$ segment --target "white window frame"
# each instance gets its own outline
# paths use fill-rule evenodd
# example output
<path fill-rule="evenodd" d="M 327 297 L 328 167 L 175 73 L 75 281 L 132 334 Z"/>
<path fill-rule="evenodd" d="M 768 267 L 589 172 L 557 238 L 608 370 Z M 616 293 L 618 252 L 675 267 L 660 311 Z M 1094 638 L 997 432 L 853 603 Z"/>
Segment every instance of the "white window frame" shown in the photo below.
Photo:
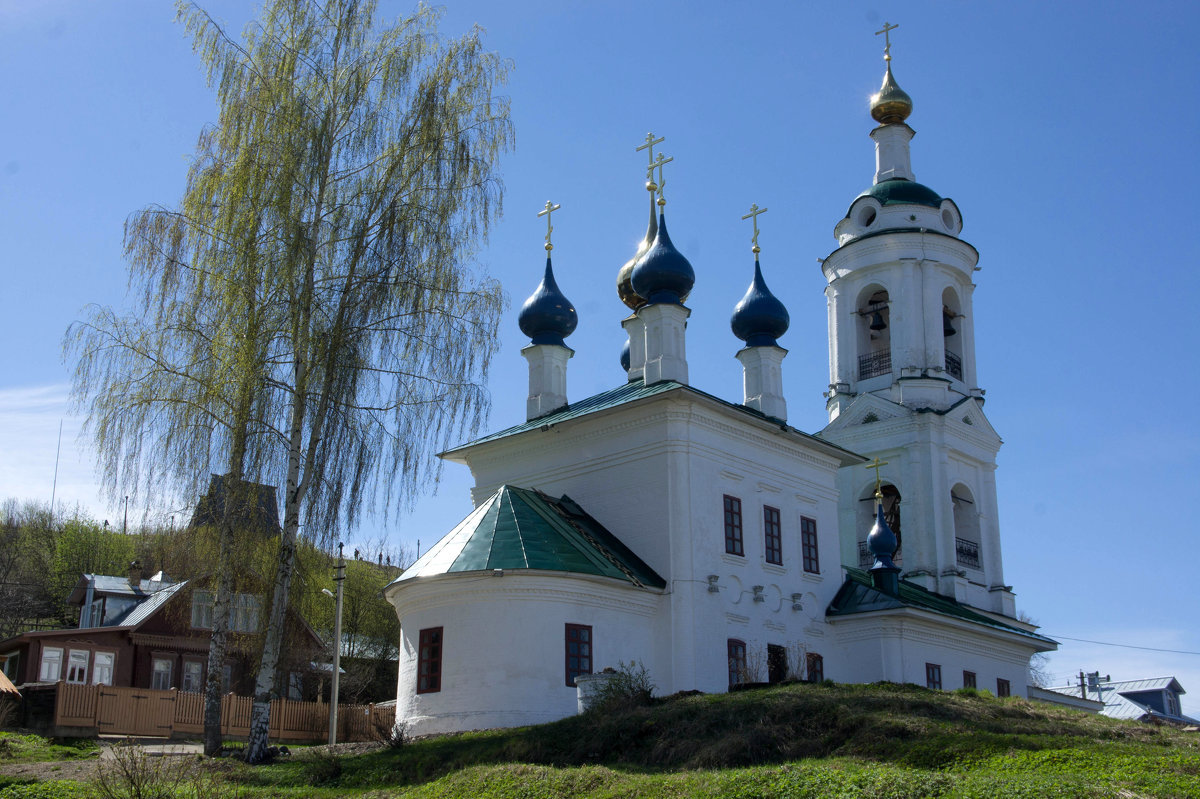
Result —
<path fill-rule="evenodd" d="M 183 662 L 180 691 L 199 693 L 203 691 L 203 679 L 204 671 L 203 662 L 196 660 L 185 660 Z"/>
<path fill-rule="evenodd" d="M 86 650 L 70 649 L 66 665 L 66 683 L 87 685 L 88 670 L 91 652 Z"/>
<path fill-rule="evenodd" d="M 57 682 L 61 678 L 64 652 L 62 647 L 42 647 L 39 668 L 39 682 Z"/>
<path fill-rule="evenodd" d="M 151 688 L 158 690 L 166 690 L 172 688 L 173 668 L 173 658 L 165 657 L 152 657 L 152 673 Z M 165 664 L 166 669 L 160 669 L 159 664 Z M 165 674 L 165 680 L 162 679 Z M 161 684 L 165 681 L 165 685 Z"/>
<path fill-rule="evenodd" d="M 250 594 L 237 594 L 235 598 L 230 627 L 232 631 L 252 633 L 258 632 L 260 603 L 257 596 Z"/>
<path fill-rule="evenodd" d="M 201 629 L 211 629 L 214 603 L 214 595 L 212 591 L 197 589 L 192 592 L 191 627 Z"/>
<path fill-rule="evenodd" d="M 111 652 L 106 652 L 98 651 L 94 653 L 92 673 L 92 684 L 97 685 L 113 685 L 115 670 L 115 653 Z"/>

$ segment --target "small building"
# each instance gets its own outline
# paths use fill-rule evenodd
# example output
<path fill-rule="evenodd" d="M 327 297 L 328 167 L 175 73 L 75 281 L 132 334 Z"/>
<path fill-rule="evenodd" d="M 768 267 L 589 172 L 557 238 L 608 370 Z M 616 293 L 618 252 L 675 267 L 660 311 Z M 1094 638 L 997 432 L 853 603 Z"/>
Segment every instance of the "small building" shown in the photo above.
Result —
<path fill-rule="evenodd" d="M 77 628 L 26 632 L 0 643 L 3 672 L 17 686 L 60 682 L 202 692 L 206 676 L 213 607 L 213 592 L 195 587 L 192 581 L 171 581 L 161 572 L 142 580 L 135 561 L 126 577 L 84 573 L 68 598 L 68 604 L 80 607 L 80 620 Z M 245 593 L 235 595 L 231 612 L 231 643 L 222 674 L 224 691 L 247 694 L 252 690 L 261 624 L 261 597 Z M 298 617 L 290 613 L 286 635 L 290 641 L 287 684 L 291 698 L 301 698 L 305 684 L 320 681 L 306 678 L 324 644 L 312 629 Z"/>
<path fill-rule="evenodd" d="M 1096 679 L 1090 678 L 1081 684 L 1052 687 L 1029 693 L 1031 699 L 1075 707 L 1082 701 L 1098 707 L 1098 712 L 1112 718 L 1145 721 L 1164 721 L 1177 724 L 1200 725 L 1200 720 L 1185 716 L 1181 710 L 1180 696 L 1186 692 L 1173 675 L 1146 679 L 1115 681 L 1106 678 Z"/>

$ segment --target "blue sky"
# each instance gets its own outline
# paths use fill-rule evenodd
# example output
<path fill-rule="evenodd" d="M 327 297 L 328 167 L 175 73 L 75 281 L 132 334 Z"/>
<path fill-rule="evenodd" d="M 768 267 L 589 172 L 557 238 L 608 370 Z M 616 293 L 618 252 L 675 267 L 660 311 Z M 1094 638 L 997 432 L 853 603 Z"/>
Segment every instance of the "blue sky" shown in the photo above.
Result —
<path fill-rule="evenodd" d="M 750 224 L 739 220 L 753 201 L 770 209 L 760 220 L 764 277 L 792 314 L 784 372 L 791 422 L 807 432 L 822 428 L 828 375 L 824 283 L 816 261 L 834 248 L 833 226 L 874 175 L 867 100 L 882 78 L 880 24 L 893 21 L 894 74 L 914 100 L 913 166 L 917 179 L 956 201 L 964 216 L 963 236 L 982 252 L 975 299 L 978 370 L 990 420 L 1005 439 L 998 476 L 1006 575 L 1024 609 L 1051 635 L 1199 652 L 1194 569 L 1199 429 L 1193 405 L 1198 388 L 1190 278 L 1196 267 L 1198 106 L 1193 53 L 1198 5 L 1160 2 L 1122 3 L 492 3 L 450 4 L 441 29 L 451 35 L 482 24 L 490 47 L 514 62 L 509 87 L 518 146 L 504 161 L 505 213 L 481 259 L 512 299 L 492 380 L 492 430 L 523 420 L 526 371 L 515 314 L 540 277 L 544 223 L 535 216 L 548 198 L 563 206 L 555 216 L 555 264 L 559 285 L 579 310 L 568 394 L 577 399 L 624 381 L 617 360 L 623 337 L 614 277 L 644 231 L 643 154 L 633 152 L 648 130 L 667 137 L 669 214 L 673 238 L 698 272 L 687 339 L 693 384 L 727 399 L 740 400 L 741 374 L 727 317 L 751 279 Z M 122 225 L 127 214 L 149 203 L 176 203 L 199 129 L 216 118 L 213 96 L 168 3 L 0 0 L 0 73 L 6 76 L 0 149 L 0 248 L 5 301 L 0 333 L 0 497 L 49 499 L 59 421 L 65 430 L 57 499 L 115 521 L 120 511 L 98 494 L 76 418 L 64 417 L 68 371 L 61 359 L 61 336 L 86 303 L 124 304 Z M 1184 711 L 1200 716 L 1200 657 L 1064 641 L 1050 668 L 1061 680 L 1082 668 L 1128 678 L 1175 674 L 1188 689 Z M 436 497 L 421 498 L 413 511 L 360 530 L 354 540 L 429 545 L 468 512 L 469 473 L 451 464 Z M 223 0 L 206 6 L 236 31 L 254 14 L 254 3 Z M 385 17 L 408 11 L 407 3 L 383 2 Z"/>

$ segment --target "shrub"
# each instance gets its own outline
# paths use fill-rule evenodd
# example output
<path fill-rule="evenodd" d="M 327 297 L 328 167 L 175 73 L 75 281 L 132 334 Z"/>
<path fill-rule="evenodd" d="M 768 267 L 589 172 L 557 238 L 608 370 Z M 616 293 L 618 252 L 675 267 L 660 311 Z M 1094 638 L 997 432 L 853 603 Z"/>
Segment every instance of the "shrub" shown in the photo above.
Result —
<path fill-rule="evenodd" d="M 609 679 L 598 688 L 593 703 L 588 707 L 589 712 L 613 712 L 646 706 L 651 703 L 656 686 L 650 678 L 648 670 L 643 663 L 633 660 L 628 663 L 620 662 L 615 670 L 607 671 Z"/>
<path fill-rule="evenodd" d="M 308 784 L 315 786 L 326 786 L 337 782 L 343 772 L 343 765 L 341 759 L 333 750 L 327 749 L 313 749 L 310 756 L 304 763 L 304 771 Z"/>
<path fill-rule="evenodd" d="M 94 792 L 104 799 L 169 799 L 179 794 L 181 786 L 193 776 L 194 762 L 180 758 L 152 757 L 130 740 L 112 747 L 109 756 L 102 760 L 93 783 Z"/>

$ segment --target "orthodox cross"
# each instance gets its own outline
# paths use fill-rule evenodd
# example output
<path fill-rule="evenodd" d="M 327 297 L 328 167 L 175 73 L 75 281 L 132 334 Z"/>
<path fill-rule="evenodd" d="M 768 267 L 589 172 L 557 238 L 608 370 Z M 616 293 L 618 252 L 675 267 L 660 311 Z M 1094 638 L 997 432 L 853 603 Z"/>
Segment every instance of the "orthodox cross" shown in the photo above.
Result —
<path fill-rule="evenodd" d="M 658 168 L 658 180 L 656 185 L 651 179 L 651 183 L 646 187 L 651 190 L 657 189 L 658 194 L 658 198 L 657 202 L 660 207 L 666 204 L 664 197 L 665 180 L 663 176 L 663 166 L 668 163 L 674 160 L 673 157 L 665 157 L 660 153 L 654 161 L 649 165 L 648 170 L 649 177 L 653 178 L 653 169 Z"/>
<path fill-rule="evenodd" d="M 548 200 L 545 205 L 544 209 L 537 213 L 538 217 L 547 216 L 547 233 L 545 239 L 546 243 L 545 248 L 547 252 L 551 251 L 553 248 L 551 241 L 551 236 L 553 229 L 551 222 L 551 217 L 552 213 L 560 208 L 560 204 L 554 204 Z"/>
<path fill-rule="evenodd" d="M 765 208 L 759 208 L 756 203 L 752 203 L 750 211 L 747 215 L 741 216 L 742 220 L 751 219 L 753 224 L 752 248 L 752 252 L 757 256 L 760 251 L 758 240 L 759 230 L 757 226 L 757 216 L 769 210 Z"/>
<path fill-rule="evenodd" d="M 880 468 L 888 464 L 888 462 L 881 461 L 877 456 L 872 463 L 865 465 L 870 469 L 874 468 L 876 472 L 875 485 L 875 496 L 878 501 L 882 501 L 881 481 L 880 474 Z"/>
<path fill-rule="evenodd" d="M 655 138 L 653 132 L 648 132 L 645 139 L 645 143 L 637 147 L 635 151 L 649 150 L 648 155 L 647 178 L 647 190 L 652 192 L 656 191 L 658 187 L 653 181 L 654 157 L 654 146 L 665 141 L 665 137 L 661 137 Z"/>
<path fill-rule="evenodd" d="M 891 58 L 890 53 L 890 31 L 898 27 L 898 25 L 893 25 L 885 21 L 883 28 L 879 31 L 875 32 L 875 35 L 885 34 L 885 49 L 884 60 L 890 62 Z"/>

